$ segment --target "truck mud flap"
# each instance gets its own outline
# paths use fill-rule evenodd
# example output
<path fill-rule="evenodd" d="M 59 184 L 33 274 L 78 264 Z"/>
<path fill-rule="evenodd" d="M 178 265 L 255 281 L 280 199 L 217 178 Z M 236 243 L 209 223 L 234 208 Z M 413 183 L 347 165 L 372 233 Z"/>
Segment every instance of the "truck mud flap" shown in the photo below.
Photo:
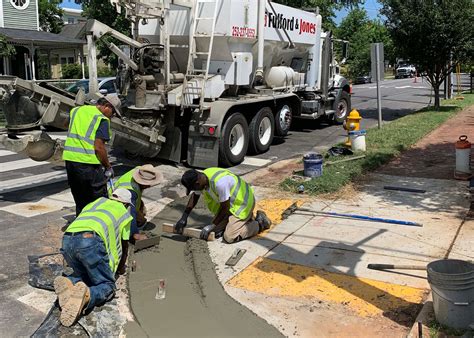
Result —
<path fill-rule="evenodd" d="M 204 136 L 200 134 L 190 131 L 188 139 L 188 146 L 187 161 L 189 165 L 193 167 L 202 168 L 213 167 L 218 166 L 219 160 L 219 139 L 215 137 Z"/>

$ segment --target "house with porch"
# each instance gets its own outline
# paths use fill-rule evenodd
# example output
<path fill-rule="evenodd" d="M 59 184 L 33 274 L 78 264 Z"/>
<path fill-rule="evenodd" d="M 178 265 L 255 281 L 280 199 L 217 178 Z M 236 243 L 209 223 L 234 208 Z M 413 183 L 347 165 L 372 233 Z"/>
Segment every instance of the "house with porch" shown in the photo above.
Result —
<path fill-rule="evenodd" d="M 36 80 L 42 78 L 51 78 L 53 69 L 55 64 L 61 63 L 61 57 L 62 51 L 74 51 L 75 59 L 79 61 L 84 69 L 84 61 L 83 48 L 86 41 L 69 35 L 55 34 L 39 30 L 38 0 L 0 0 L 0 35 L 4 36 L 8 44 L 12 45 L 15 49 L 14 55 L 0 59 L 0 74 L 17 76 L 26 79 Z"/>

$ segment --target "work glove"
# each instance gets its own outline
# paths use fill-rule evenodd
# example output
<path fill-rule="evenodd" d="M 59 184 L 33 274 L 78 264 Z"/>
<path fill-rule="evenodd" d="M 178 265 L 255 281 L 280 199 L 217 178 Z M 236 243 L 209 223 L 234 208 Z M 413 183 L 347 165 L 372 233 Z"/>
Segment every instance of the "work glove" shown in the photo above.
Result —
<path fill-rule="evenodd" d="M 182 235 L 184 227 L 186 227 L 187 223 L 187 219 L 188 215 L 184 213 L 180 220 L 176 223 L 174 229 L 175 227 L 175 232 Z"/>
<path fill-rule="evenodd" d="M 110 167 L 105 170 L 104 174 L 107 180 L 109 180 L 114 177 L 114 172 L 112 167 Z"/>
<path fill-rule="evenodd" d="M 202 229 L 200 234 L 200 238 L 204 240 L 207 240 L 211 232 L 214 230 L 215 226 L 214 224 L 209 224 L 211 225 L 208 225 Z"/>

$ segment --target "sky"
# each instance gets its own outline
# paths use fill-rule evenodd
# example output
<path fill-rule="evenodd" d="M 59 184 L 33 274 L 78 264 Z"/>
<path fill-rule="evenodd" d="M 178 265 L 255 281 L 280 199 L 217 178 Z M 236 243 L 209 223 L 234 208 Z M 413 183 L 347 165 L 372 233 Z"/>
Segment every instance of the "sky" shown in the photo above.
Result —
<path fill-rule="evenodd" d="M 381 9 L 381 4 L 376 0 L 366 0 L 364 6 L 368 14 L 369 18 L 374 19 L 372 18 L 376 18 L 379 13 L 380 7 Z M 63 0 L 62 4 L 60 4 L 61 9 L 62 8 L 68 8 L 81 9 L 81 5 L 75 3 L 74 0 Z M 343 9 L 345 10 L 338 11 L 336 14 L 336 18 L 335 20 L 336 24 L 339 24 L 343 18 L 347 15 L 349 11 L 348 9 Z M 106 1 L 108 0 L 103 0 Z"/>
<path fill-rule="evenodd" d="M 370 19 L 376 19 L 382 6 L 381 5 L 377 0 L 366 0 L 364 5 L 363 6 L 367 12 L 367 14 Z M 348 9 L 344 9 L 336 12 L 335 24 L 339 24 L 343 18 L 347 15 L 350 10 Z"/>

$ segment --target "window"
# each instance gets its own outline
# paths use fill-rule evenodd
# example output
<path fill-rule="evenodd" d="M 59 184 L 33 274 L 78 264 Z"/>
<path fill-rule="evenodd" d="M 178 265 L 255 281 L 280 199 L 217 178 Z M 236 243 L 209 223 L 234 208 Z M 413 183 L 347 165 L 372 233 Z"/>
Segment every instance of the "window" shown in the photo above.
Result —
<path fill-rule="evenodd" d="M 68 57 L 68 64 L 72 64 L 75 63 L 74 58 L 75 57 Z"/>
<path fill-rule="evenodd" d="M 70 24 L 74 24 L 75 22 L 74 18 L 72 17 L 68 17 L 67 19 L 67 23 Z"/>
<path fill-rule="evenodd" d="M 63 57 L 61 57 L 60 61 L 61 65 L 67 64 L 67 58 Z"/>
<path fill-rule="evenodd" d="M 22 10 L 26 9 L 29 5 L 30 4 L 30 0 L 10 0 L 11 5 L 15 8 L 21 10 Z"/>
<path fill-rule="evenodd" d="M 114 83 L 115 80 L 109 80 L 102 84 L 99 89 L 106 89 L 108 94 L 112 93 L 116 93 L 116 91 Z"/>

